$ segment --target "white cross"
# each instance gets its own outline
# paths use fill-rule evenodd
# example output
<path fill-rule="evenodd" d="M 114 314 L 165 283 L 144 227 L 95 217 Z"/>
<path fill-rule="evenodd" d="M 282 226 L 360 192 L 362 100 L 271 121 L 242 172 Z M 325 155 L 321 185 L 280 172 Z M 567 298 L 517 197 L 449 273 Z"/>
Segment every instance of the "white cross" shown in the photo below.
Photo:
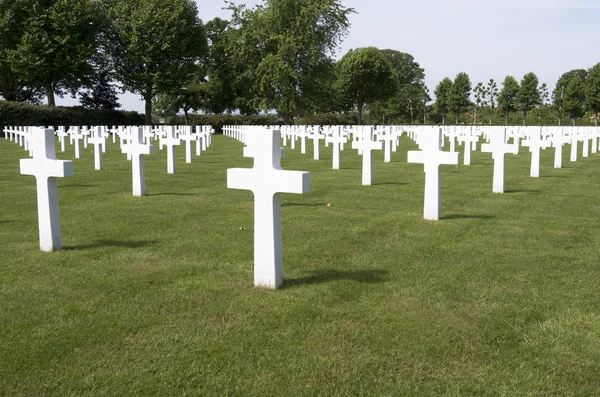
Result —
<path fill-rule="evenodd" d="M 408 151 L 408 163 L 423 163 L 425 175 L 424 204 L 424 220 L 439 220 L 441 209 L 441 189 L 440 166 L 443 164 L 458 165 L 460 154 L 457 152 L 445 152 L 441 150 L 441 144 L 443 137 L 442 129 L 434 127 L 422 130 L 422 135 L 419 140 L 421 151 Z"/>
<path fill-rule="evenodd" d="M 301 154 L 305 154 L 306 152 L 306 139 L 308 135 L 306 126 L 301 126 L 303 127 L 300 127 L 299 135 L 301 139 Z"/>
<path fill-rule="evenodd" d="M 61 250 L 62 246 L 60 230 L 60 213 L 59 208 L 57 178 L 73 176 L 73 161 L 56 160 L 54 132 L 52 129 L 35 129 L 32 137 L 33 159 L 20 159 L 20 173 L 24 175 L 32 175 L 36 177 L 39 234 L 40 248 L 43 251 Z"/>
<path fill-rule="evenodd" d="M 81 158 L 81 151 L 80 140 L 84 138 L 80 131 L 80 127 L 76 126 L 72 127 L 68 130 L 74 129 L 70 133 L 71 141 L 74 146 L 75 150 L 75 158 L 77 159 Z"/>
<path fill-rule="evenodd" d="M 528 139 L 522 142 L 522 146 L 530 147 L 531 156 L 530 177 L 540 177 L 540 153 L 541 149 L 545 149 L 551 145 L 551 143 L 545 139 L 541 139 L 540 131 L 536 128 L 532 128 Z"/>
<path fill-rule="evenodd" d="M 310 139 L 313 139 L 314 153 L 313 157 L 315 161 L 320 159 L 320 141 L 321 139 L 325 139 L 326 137 L 325 135 L 321 133 L 318 126 L 316 126 L 314 132 L 310 135 Z"/>
<path fill-rule="evenodd" d="M 556 127 L 552 129 L 553 131 L 551 141 L 552 139 L 552 145 L 555 149 L 554 168 L 562 168 L 562 162 L 563 144 L 569 142 L 569 137 L 565 137 L 563 127 Z"/>
<path fill-rule="evenodd" d="M 383 150 L 383 142 L 377 142 L 373 140 L 373 127 L 363 127 L 362 135 L 362 139 L 352 142 L 352 148 L 362 151 L 363 160 L 362 175 L 362 185 L 372 185 L 372 150 Z"/>
<path fill-rule="evenodd" d="M 196 126 L 196 130 L 194 134 L 193 134 L 196 140 L 196 146 L 195 144 L 196 150 L 196 156 L 200 156 L 202 152 L 202 141 L 204 138 L 204 134 L 201 126 Z"/>
<path fill-rule="evenodd" d="M 168 174 L 176 174 L 176 159 L 175 146 L 181 145 L 181 140 L 177 138 L 176 131 L 174 126 L 167 126 L 166 137 L 161 137 L 160 141 L 161 145 L 167 146 L 167 152 Z"/>
<path fill-rule="evenodd" d="M 392 147 L 395 143 L 398 137 L 392 131 L 391 127 L 383 127 L 386 133 L 378 134 L 377 138 L 378 140 L 384 142 L 384 162 L 387 163 L 391 162 L 391 157 Z"/>
<path fill-rule="evenodd" d="M 122 151 L 131 156 L 132 164 L 132 178 L 133 196 L 146 196 L 144 168 L 144 159 L 143 155 L 152 154 L 154 153 L 154 147 L 151 145 L 144 144 L 144 133 L 142 127 L 131 127 L 130 134 L 132 139 L 131 142 L 122 146 Z"/>
<path fill-rule="evenodd" d="M 101 146 L 105 143 L 104 139 L 101 135 L 101 127 L 94 127 L 93 132 L 93 136 L 87 140 L 94 146 L 95 170 L 103 170 L 103 162 Z"/>
<path fill-rule="evenodd" d="M 571 149 L 570 160 L 571 162 L 575 162 L 577 161 L 578 153 L 578 146 L 579 136 L 578 132 L 575 128 L 571 128 L 570 134 L 571 140 Z"/>
<path fill-rule="evenodd" d="M 66 150 L 66 139 L 65 139 L 68 135 L 65 130 L 65 127 L 63 126 L 59 126 L 58 128 L 57 135 L 59 139 L 59 141 L 61 145 L 61 152 L 65 152 Z"/>
<path fill-rule="evenodd" d="M 191 163 L 192 161 L 192 141 L 196 141 L 196 137 L 192 134 L 192 127 L 190 126 L 186 126 L 185 129 L 185 133 L 179 136 L 186 143 L 185 148 L 186 163 Z"/>
<path fill-rule="evenodd" d="M 283 281 L 282 258 L 282 242 L 280 193 L 293 193 L 300 194 L 308 192 L 310 188 L 310 176 L 308 172 L 294 171 L 286 171 L 281 168 L 280 161 L 283 151 L 280 147 L 281 138 L 279 130 L 264 129 L 256 131 L 249 137 L 249 147 L 244 150 L 244 157 L 254 157 L 254 165 L 252 169 L 228 169 L 227 176 L 227 188 L 249 190 L 254 193 L 254 285 L 275 288 L 280 287 Z"/>
<path fill-rule="evenodd" d="M 506 130 L 503 128 L 495 128 L 489 132 L 489 143 L 481 145 L 481 151 L 483 152 L 492 153 L 492 157 L 494 161 L 493 178 L 493 193 L 504 193 L 504 174 L 505 154 L 510 153 L 516 155 L 519 153 L 519 148 L 517 143 L 507 144 L 506 139 Z"/>
<path fill-rule="evenodd" d="M 474 144 L 475 146 L 479 138 L 475 132 L 474 134 L 470 127 L 468 131 L 467 129 L 462 135 L 459 135 L 458 140 L 464 144 L 464 156 L 463 165 L 471 165 L 471 153 Z"/>
<path fill-rule="evenodd" d="M 333 128 L 333 134 L 326 137 L 326 142 L 333 144 L 333 152 L 332 169 L 340 169 L 340 153 L 341 145 L 346 142 L 346 138 L 343 134 L 341 125 Z"/>

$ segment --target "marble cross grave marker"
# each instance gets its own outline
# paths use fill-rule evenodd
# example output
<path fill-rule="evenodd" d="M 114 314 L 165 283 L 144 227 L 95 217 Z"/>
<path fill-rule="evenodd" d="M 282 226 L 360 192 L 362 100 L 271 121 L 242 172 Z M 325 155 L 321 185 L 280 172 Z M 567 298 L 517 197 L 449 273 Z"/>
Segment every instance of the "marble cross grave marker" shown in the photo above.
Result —
<path fill-rule="evenodd" d="M 550 142 L 546 140 L 541 138 L 540 131 L 538 128 L 533 128 L 529 135 L 529 138 L 521 143 L 523 147 L 524 146 L 529 147 L 531 154 L 530 177 L 540 177 L 540 151 L 550 146 Z"/>
<path fill-rule="evenodd" d="M 493 193 L 504 193 L 505 159 L 505 154 L 510 153 L 516 155 L 519 153 L 519 147 L 517 143 L 509 144 L 507 143 L 506 134 L 506 130 L 503 128 L 496 128 L 490 131 L 489 139 L 489 143 L 481 145 L 481 151 L 483 152 L 492 153 L 492 157 L 494 161 L 493 176 Z"/>
<path fill-rule="evenodd" d="M 420 137 L 420 141 L 421 151 L 408 151 L 408 163 L 423 163 L 425 175 L 424 220 L 439 220 L 441 209 L 441 189 L 440 166 L 444 164 L 458 165 L 460 154 L 457 152 L 445 152 L 441 150 L 441 145 L 443 137 L 442 128 L 423 129 L 421 134 L 427 134 Z"/>
<path fill-rule="evenodd" d="M 95 147 L 94 148 L 95 170 L 103 170 L 103 162 L 101 146 L 105 144 L 104 138 L 102 136 L 101 131 L 101 127 L 94 127 L 93 132 L 93 136 L 87 140 Z"/>
<path fill-rule="evenodd" d="M 36 177 L 39 234 L 40 250 L 49 252 L 62 249 L 60 227 L 60 220 L 57 178 L 73 176 L 73 161 L 56 160 L 54 132 L 52 129 L 35 129 L 32 137 L 33 159 L 21 159 L 20 164 L 20 173 L 24 175 L 32 175 Z"/>
<path fill-rule="evenodd" d="M 252 169 L 228 169 L 227 176 L 227 188 L 249 190 L 254 193 L 254 285 L 272 288 L 276 288 L 282 285 L 283 280 L 282 257 L 282 239 L 280 193 L 293 193 L 300 194 L 308 192 L 310 188 L 310 174 L 307 172 L 283 170 L 280 165 L 280 161 L 283 151 L 280 147 L 281 137 L 279 130 L 266 129 L 255 131 L 249 138 L 249 146 L 244 149 L 244 157 L 254 157 L 254 165 Z"/>
<path fill-rule="evenodd" d="M 176 174 L 176 157 L 175 146 L 181 145 L 181 140 L 177 138 L 176 131 L 174 126 L 169 126 L 165 137 L 161 137 L 161 145 L 167 146 L 167 154 L 168 174 Z"/>
<path fill-rule="evenodd" d="M 341 145 L 346 142 L 346 137 L 343 136 L 342 127 L 338 126 L 333 128 L 332 135 L 327 135 L 326 142 L 333 144 L 333 150 L 332 169 L 340 169 L 340 153 Z"/>
<path fill-rule="evenodd" d="M 131 156 L 132 164 L 132 176 L 133 196 L 146 196 L 144 169 L 144 159 L 143 155 L 148 154 L 154 154 L 154 145 L 144 144 L 144 133 L 142 127 L 133 127 L 130 133 L 132 138 L 130 143 L 124 144 L 122 148 L 123 152 Z"/>
<path fill-rule="evenodd" d="M 362 139 L 352 142 L 352 148 L 362 151 L 363 160 L 362 175 L 362 185 L 372 185 L 372 150 L 383 150 L 383 142 L 373 141 L 373 127 L 363 127 Z"/>

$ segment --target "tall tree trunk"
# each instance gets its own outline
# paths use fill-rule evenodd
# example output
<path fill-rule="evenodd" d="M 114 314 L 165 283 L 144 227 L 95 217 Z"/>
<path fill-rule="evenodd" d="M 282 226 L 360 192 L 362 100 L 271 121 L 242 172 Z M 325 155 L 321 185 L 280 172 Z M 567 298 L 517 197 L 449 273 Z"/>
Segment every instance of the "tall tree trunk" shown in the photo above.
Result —
<path fill-rule="evenodd" d="M 445 124 L 445 114 L 442 114 L 442 124 Z"/>
<path fill-rule="evenodd" d="M 186 126 L 190 125 L 189 124 L 188 109 L 184 109 L 184 115 Z"/>
<path fill-rule="evenodd" d="M 508 111 L 505 111 L 505 125 L 508 125 Z"/>
<path fill-rule="evenodd" d="M 147 125 L 151 125 L 152 123 L 152 96 L 151 91 L 146 93 L 145 93 L 143 97 L 145 101 L 145 124 Z"/>
<path fill-rule="evenodd" d="M 283 116 L 284 124 L 287 125 L 291 125 L 291 115 L 288 113 L 284 113 Z"/>
<path fill-rule="evenodd" d="M 523 125 L 526 126 L 527 124 L 527 112 L 525 111 L 523 111 Z"/>
<path fill-rule="evenodd" d="M 54 88 L 51 83 L 49 83 L 44 86 L 46 97 L 47 95 L 48 106 L 53 107 L 55 106 L 55 97 Z"/>
<path fill-rule="evenodd" d="M 474 117 L 474 124 L 477 124 L 477 120 L 478 114 L 477 107 L 475 108 Z"/>
<path fill-rule="evenodd" d="M 598 125 L 597 121 L 598 123 L 598 112 L 595 112 L 594 115 L 594 125 L 596 126 Z"/>

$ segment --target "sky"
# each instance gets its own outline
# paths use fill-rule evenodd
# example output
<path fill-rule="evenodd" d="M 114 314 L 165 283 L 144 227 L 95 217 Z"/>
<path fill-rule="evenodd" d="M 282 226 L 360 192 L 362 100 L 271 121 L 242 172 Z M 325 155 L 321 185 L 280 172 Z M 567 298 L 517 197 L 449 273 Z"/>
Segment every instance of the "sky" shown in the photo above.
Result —
<path fill-rule="evenodd" d="M 386 49 L 392 49 L 411 54 L 425 71 L 427 85 L 432 92 L 443 77 L 453 78 L 460 72 L 467 72 L 474 87 L 480 81 L 486 83 L 492 78 L 497 81 L 499 89 L 506 75 L 513 75 L 519 82 L 526 73 L 533 72 L 539 77 L 540 83 L 546 83 L 552 91 L 560 75 L 573 69 L 587 69 L 600 61 L 600 55 L 596 48 L 599 31 L 597 25 L 600 15 L 600 0 L 353 0 L 341 0 L 343 5 L 357 11 L 349 17 L 351 25 L 347 36 L 341 44 L 335 59 L 341 58 L 349 49 L 370 46 Z M 222 9 L 226 4 L 221 0 L 196 0 L 200 17 L 205 22 L 217 17 L 228 19 L 231 12 Z M 125 94 L 119 98 L 123 109 L 143 112 L 144 104 L 137 95 Z M 62 99 L 57 98 L 57 105 L 74 105 L 78 102 L 68 96 Z M 246 4 L 249 8 L 263 1 L 259 0 L 233 1 L 237 4 Z"/>

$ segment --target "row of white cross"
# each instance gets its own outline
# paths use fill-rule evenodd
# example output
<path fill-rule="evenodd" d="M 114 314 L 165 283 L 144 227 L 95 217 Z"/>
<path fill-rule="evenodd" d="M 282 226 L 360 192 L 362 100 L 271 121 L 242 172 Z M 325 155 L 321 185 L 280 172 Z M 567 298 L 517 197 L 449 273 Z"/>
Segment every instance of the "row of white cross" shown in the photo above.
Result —
<path fill-rule="evenodd" d="M 56 160 L 55 133 L 63 146 L 67 137 L 71 137 L 75 145 L 75 151 L 80 154 L 77 148 L 82 137 L 80 127 L 71 127 L 67 132 L 64 127 L 55 132 L 52 128 L 36 127 L 7 127 L 4 131 L 6 138 L 18 143 L 26 149 L 33 158 L 21 160 L 21 174 L 35 176 L 37 187 L 38 217 L 40 248 L 44 251 L 52 251 L 61 249 L 60 221 L 58 199 L 57 178 L 73 176 L 73 161 Z M 113 143 L 117 134 L 121 140 L 121 150 L 132 162 L 132 188 L 134 196 L 145 196 L 144 160 L 143 156 L 154 153 L 153 139 L 160 136 L 161 144 L 167 147 L 168 155 L 168 173 L 175 173 L 175 146 L 181 144 L 181 140 L 186 141 L 186 160 L 191 163 L 191 142 L 196 141 L 196 155 L 210 146 L 213 129 L 207 126 L 198 126 L 193 134 L 190 126 L 178 130 L 174 126 L 167 126 L 155 130 L 139 127 L 118 127 L 113 130 Z M 103 169 L 102 154 L 106 149 L 108 135 L 106 127 L 99 126 L 93 128 L 89 141 L 95 148 L 95 170 Z"/>

